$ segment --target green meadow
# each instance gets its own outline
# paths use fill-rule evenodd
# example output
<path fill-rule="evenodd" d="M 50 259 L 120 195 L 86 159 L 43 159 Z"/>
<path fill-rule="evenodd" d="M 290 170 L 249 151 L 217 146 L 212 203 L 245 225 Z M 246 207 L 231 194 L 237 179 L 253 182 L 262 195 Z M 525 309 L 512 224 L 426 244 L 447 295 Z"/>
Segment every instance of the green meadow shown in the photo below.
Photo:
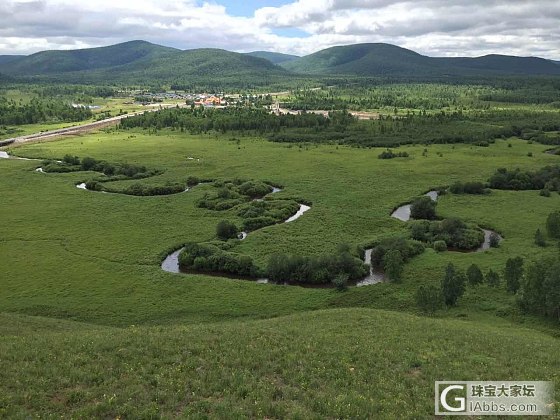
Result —
<path fill-rule="evenodd" d="M 0 159 L 0 258 L 2 269 L 0 295 L 0 417 L 21 418 L 40 416 L 148 418 L 160 416 L 294 418 L 431 418 L 433 413 L 433 380 L 514 379 L 553 380 L 560 391 L 557 326 L 521 313 L 506 288 L 469 288 L 457 307 L 438 311 L 434 319 L 420 316 L 413 297 L 420 284 L 439 285 L 448 262 L 464 269 L 474 262 L 482 268 L 502 271 L 508 257 L 520 256 L 529 261 L 559 252 L 552 240 L 547 248 L 536 247 L 533 238 L 537 228 L 544 230 L 547 215 L 560 207 L 560 194 L 542 198 L 537 191 L 495 191 L 481 196 L 444 194 L 439 198 L 437 210 L 442 217 L 454 216 L 500 233 L 504 238 L 499 248 L 480 253 L 436 252 L 429 249 L 406 264 L 402 282 L 352 288 L 347 291 L 280 286 L 201 275 L 170 274 L 160 269 L 162 258 L 185 243 L 212 240 L 219 220 L 240 221 L 234 209 L 218 212 L 196 207 L 196 202 L 215 187 L 201 184 L 180 195 L 140 197 L 80 190 L 75 185 L 99 175 L 91 172 L 37 173 L 40 161 Z M 301 199 L 312 203 L 311 209 L 295 222 L 270 226 L 253 232 L 235 248 L 264 266 L 272 253 L 316 255 L 335 251 L 338 244 L 367 245 L 386 237 L 407 232 L 407 224 L 389 216 L 394 208 L 429 190 L 459 181 L 485 181 L 499 168 L 538 169 L 558 162 L 559 157 L 543 152 L 550 147 L 513 138 L 482 147 L 467 144 L 400 146 L 410 157 L 384 160 L 376 158 L 385 149 L 321 145 L 291 145 L 236 135 L 191 135 L 174 131 L 111 130 L 6 149 L 16 156 L 41 159 L 60 159 L 67 154 L 145 166 L 163 173 L 138 181 L 119 181 L 110 184 L 121 189 L 134 182 L 150 185 L 185 182 L 188 176 L 220 180 L 239 178 L 261 180 L 284 186 L 275 197 Z"/>

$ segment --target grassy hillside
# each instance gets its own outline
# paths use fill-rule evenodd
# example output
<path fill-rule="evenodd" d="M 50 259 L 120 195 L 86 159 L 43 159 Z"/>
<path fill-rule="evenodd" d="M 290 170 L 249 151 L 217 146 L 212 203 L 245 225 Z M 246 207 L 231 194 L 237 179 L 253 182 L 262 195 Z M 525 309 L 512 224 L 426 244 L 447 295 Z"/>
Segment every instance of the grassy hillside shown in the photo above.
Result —
<path fill-rule="evenodd" d="M 560 383 L 559 339 L 529 330 L 483 326 L 460 320 L 440 320 L 367 309 L 346 309 L 314 312 L 269 320 L 194 326 L 182 326 L 149 328 L 132 326 L 122 330 L 77 326 L 73 329 L 49 331 L 51 320 L 40 330 L 29 331 L 30 325 L 42 322 L 4 314 L 3 319 L 19 326 L 19 332 L 0 336 L 1 370 L 0 415 L 10 418 L 57 416 L 109 418 L 136 418 L 189 416 L 219 418 L 431 418 L 433 414 L 433 389 L 435 380 L 553 380 L 558 391 Z"/>
<path fill-rule="evenodd" d="M 421 55 L 413 51 L 388 44 L 375 43 L 377 44 L 361 44 L 332 47 L 292 61 L 282 63 L 282 66 L 294 72 L 318 74 L 343 74 L 363 76 L 407 76 L 411 77 L 428 76 L 432 77 L 449 75 L 458 76 L 490 75 L 495 74 L 560 74 L 560 69 L 548 60 L 531 57 L 519 57 L 492 55 L 475 58 L 434 58 Z"/>
<path fill-rule="evenodd" d="M 299 56 L 293 55 L 274 52 L 264 51 L 253 51 L 246 54 L 249 55 L 266 59 L 275 64 L 279 64 L 299 58 Z"/>
<path fill-rule="evenodd" d="M 179 51 L 173 48 L 165 47 L 142 41 L 132 41 L 105 47 L 63 51 L 47 51 L 39 52 L 15 61 L 9 62 L 0 66 L 0 72 L 12 75 L 27 75 L 25 76 L 56 74 L 120 66 L 142 59 L 155 59 Z"/>

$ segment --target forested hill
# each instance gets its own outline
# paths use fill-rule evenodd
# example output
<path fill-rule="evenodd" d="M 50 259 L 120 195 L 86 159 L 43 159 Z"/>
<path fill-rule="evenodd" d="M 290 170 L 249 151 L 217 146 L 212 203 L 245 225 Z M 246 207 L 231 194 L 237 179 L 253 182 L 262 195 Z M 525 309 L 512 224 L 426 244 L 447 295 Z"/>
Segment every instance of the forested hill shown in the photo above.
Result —
<path fill-rule="evenodd" d="M 12 62 L 16 60 L 24 58 L 26 56 L 20 55 L 0 55 L 0 65 L 3 64 Z"/>
<path fill-rule="evenodd" d="M 57 74 L 79 71 L 89 71 L 104 68 L 110 68 L 140 61 L 153 60 L 179 52 L 180 50 L 153 44 L 143 41 L 132 41 L 105 47 L 60 51 L 43 51 L 0 65 L 0 72 L 12 75 L 24 75 L 29 76 L 34 75 Z"/>
<path fill-rule="evenodd" d="M 203 49 L 181 50 L 162 46 L 143 41 L 131 41 L 111 46 L 67 51 L 46 51 L 22 57 L 0 56 L 0 73 L 17 80 L 36 82 L 142 84 L 146 85 L 163 84 L 189 89 L 194 87 L 235 88 L 247 88 L 277 84 L 292 84 L 323 76 L 385 77 L 411 79 L 453 78 L 458 79 L 466 77 L 516 75 L 560 75 L 560 66 L 552 61 L 534 57 L 519 57 L 492 55 L 476 58 L 433 58 L 389 44 L 359 44 L 329 48 L 304 57 L 263 51 L 248 53 L 237 53 L 219 49 Z"/>
<path fill-rule="evenodd" d="M 368 76 L 443 76 L 447 75 L 460 76 L 466 76 L 508 74 L 535 74 L 560 75 L 560 67 L 549 60 L 535 57 L 520 57 L 497 55 L 491 55 L 474 58 L 435 58 L 422 55 L 407 49 L 388 44 L 376 43 L 374 44 L 361 44 L 333 47 L 281 64 L 284 68 L 299 73 Z"/>
<path fill-rule="evenodd" d="M 48 51 L 34 54 L 0 66 L 0 72 L 9 76 L 20 77 L 35 81 L 86 83 L 139 83 L 146 84 L 163 83 L 187 87 L 193 84 L 197 84 L 244 87 L 269 84 L 288 75 L 288 71 L 263 58 L 217 49 L 205 49 L 181 50 L 159 46 L 142 41 L 134 41 L 107 47 L 68 51 Z"/>
<path fill-rule="evenodd" d="M 299 56 L 293 55 L 274 52 L 264 51 L 254 51 L 246 54 L 251 56 L 263 58 L 273 63 L 274 64 L 278 64 L 283 63 L 294 60 L 300 58 Z"/>

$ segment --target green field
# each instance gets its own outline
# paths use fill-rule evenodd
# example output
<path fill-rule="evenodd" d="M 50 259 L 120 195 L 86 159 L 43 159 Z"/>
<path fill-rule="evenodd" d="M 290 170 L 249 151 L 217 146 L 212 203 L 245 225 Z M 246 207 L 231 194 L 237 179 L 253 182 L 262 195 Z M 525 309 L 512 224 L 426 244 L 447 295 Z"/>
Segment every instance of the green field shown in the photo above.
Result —
<path fill-rule="evenodd" d="M 2 266 L 0 306 L 4 319 L 0 331 L 2 395 L 0 414 L 9 417 L 54 414 L 81 417 L 138 417 L 186 415 L 284 418 L 388 417 L 423 418 L 433 414 L 433 381 L 448 379 L 511 379 L 554 380 L 560 390 L 557 326 L 520 313 L 513 297 L 502 288 L 469 288 L 457 307 L 437 312 L 436 319 L 420 318 L 413 297 L 420 284 L 438 285 L 449 261 L 464 269 L 472 263 L 502 271 L 507 258 L 520 255 L 528 261 L 558 252 L 556 246 L 538 248 L 532 240 L 537 227 L 543 229 L 547 215 L 560 207 L 560 194 L 542 198 L 537 191 L 497 191 L 481 196 L 444 194 L 438 202 L 440 216 L 456 216 L 502 233 L 504 239 L 500 247 L 483 253 L 436 252 L 430 249 L 406 264 L 402 284 L 386 283 L 339 292 L 329 289 L 278 286 L 199 275 L 173 275 L 160 270 L 163 256 L 187 242 L 213 239 L 217 222 L 225 218 L 239 222 L 234 210 L 218 212 L 198 208 L 195 202 L 214 187 L 202 184 L 185 193 L 167 196 L 141 197 L 78 190 L 74 185 L 92 178 L 94 173 L 44 174 L 33 171 L 42 162 L 1 159 L 0 164 L 0 259 Z M 486 181 L 498 167 L 536 169 L 558 162 L 558 156 L 542 153 L 549 147 L 517 139 L 499 140 L 487 147 L 462 144 L 400 147 L 409 158 L 384 160 L 376 158 L 383 149 L 363 149 L 331 145 L 290 145 L 235 135 L 192 135 L 165 130 L 153 135 L 141 130 L 112 130 L 45 143 L 36 143 L 8 149 L 17 156 L 58 159 L 68 154 L 146 166 L 164 171 L 161 175 L 139 181 L 151 185 L 180 182 L 193 175 L 203 179 L 245 178 L 272 182 L 285 188 L 274 196 L 306 199 L 313 207 L 295 222 L 267 227 L 251 233 L 237 248 L 263 266 L 274 252 L 315 255 L 334 251 L 339 244 L 364 245 L 407 230 L 406 224 L 390 217 L 392 209 L 435 187 L 450 185 L 456 180 Z M 120 181 L 112 185 L 122 188 L 134 181 Z"/>

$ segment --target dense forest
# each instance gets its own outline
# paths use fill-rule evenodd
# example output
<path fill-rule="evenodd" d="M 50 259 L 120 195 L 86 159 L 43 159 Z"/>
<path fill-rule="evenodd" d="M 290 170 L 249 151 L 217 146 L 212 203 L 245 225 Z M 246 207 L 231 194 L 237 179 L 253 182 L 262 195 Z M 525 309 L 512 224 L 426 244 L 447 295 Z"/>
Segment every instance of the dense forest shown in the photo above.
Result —
<path fill-rule="evenodd" d="M 86 107 L 74 107 L 70 104 L 60 101 L 46 100 L 35 98 L 28 102 L 10 100 L 0 97 L 0 125 L 17 125 L 50 122 L 72 122 L 81 121 L 90 118 L 92 114 L 91 110 Z"/>
<path fill-rule="evenodd" d="M 132 128 L 137 127 L 156 130 L 166 128 L 197 133 L 213 131 L 219 132 L 256 133 L 267 136 L 269 140 L 277 142 L 300 143 L 304 142 L 345 144 L 362 147 L 389 147 L 407 144 L 456 143 L 472 143 L 484 146 L 498 138 L 517 136 L 547 144 L 560 144 L 560 120 L 555 112 L 528 112 L 512 110 L 487 111 L 464 113 L 460 111 L 431 113 L 421 112 L 411 112 L 402 116 L 387 116 L 369 120 L 358 120 L 344 111 L 332 111 L 326 116 L 303 112 L 297 115 L 287 114 L 275 115 L 263 108 L 233 108 L 221 109 L 193 107 L 189 109 L 169 109 L 128 118 L 121 122 L 121 128 Z"/>

